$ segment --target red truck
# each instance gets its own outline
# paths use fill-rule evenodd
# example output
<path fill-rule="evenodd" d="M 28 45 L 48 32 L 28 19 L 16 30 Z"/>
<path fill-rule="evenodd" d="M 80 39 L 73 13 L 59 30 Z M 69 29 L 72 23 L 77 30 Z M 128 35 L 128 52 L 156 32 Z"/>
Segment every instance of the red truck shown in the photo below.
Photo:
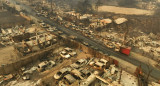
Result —
<path fill-rule="evenodd" d="M 120 51 L 122 54 L 129 55 L 131 50 L 131 47 L 126 46 L 122 46 L 121 48 L 120 46 Z"/>

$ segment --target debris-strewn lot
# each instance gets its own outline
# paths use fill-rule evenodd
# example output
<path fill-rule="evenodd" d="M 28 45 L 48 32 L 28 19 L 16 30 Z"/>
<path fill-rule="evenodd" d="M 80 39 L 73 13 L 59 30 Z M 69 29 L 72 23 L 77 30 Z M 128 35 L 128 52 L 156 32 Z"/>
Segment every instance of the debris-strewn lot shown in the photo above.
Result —
<path fill-rule="evenodd" d="M 79 86 L 83 86 L 94 85 L 92 86 L 99 85 L 105 85 L 109 84 L 116 85 L 120 85 L 118 82 L 120 80 L 122 85 L 125 86 L 127 86 L 133 84 L 135 84 L 131 86 L 137 86 L 137 83 L 136 78 L 132 78 L 135 77 L 129 74 L 124 71 L 122 73 L 122 80 L 121 80 L 119 78 L 121 73 L 120 74 L 120 69 L 114 64 L 112 64 L 107 60 L 104 58 L 94 58 L 90 55 L 89 55 L 87 51 L 78 50 L 67 47 L 62 46 L 58 48 L 57 48 L 49 54 L 46 58 L 42 59 L 39 60 L 20 69 L 19 73 L 17 72 L 15 76 L 15 74 L 8 76 L 4 76 L 7 78 L 1 77 L 4 81 L 2 81 L 3 85 L 8 86 L 15 86 L 20 85 L 31 86 L 29 85 L 36 86 L 59 86 L 64 85 Z M 131 77 L 130 80 L 130 82 L 126 83 L 124 79 L 128 78 L 126 77 Z M 65 56 L 63 56 L 62 53 L 62 52 L 66 52 L 67 53 L 63 53 Z M 93 81 L 99 82 L 101 83 L 96 83 Z M 69 58 L 68 55 L 69 55 L 71 56 Z M 68 57 L 68 58 L 64 57 L 66 56 Z M 74 56 L 73 54 L 74 51 Z"/>
<path fill-rule="evenodd" d="M 76 43 L 77 37 L 71 35 L 69 36 L 60 31 L 54 26 L 49 25 L 43 21 L 39 20 L 36 24 L 32 24 L 27 26 L 15 26 L 11 28 L 1 28 L 0 39 L 0 43 L 5 50 L 0 50 L 0 54 L 3 53 L 0 57 L 2 63 L 6 58 L 11 58 L 7 60 L 1 66 L 1 72 L 5 73 L 0 78 L 0 85 L 5 86 L 56 86 L 120 86 L 139 86 L 139 84 L 154 86 L 156 86 L 152 84 L 159 84 L 148 80 L 142 70 L 140 66 L 134 69 L 134 75 L 127 72 L 124 67 L 120 67 L 120 62 L 119 62 L 113 58 L 116 58 L 107 54 L 103 55 L 102 51 L 98 51 L 98 48 L 92 46 L 86 42 Z M 79 12 L 74 9 L 69 9 L 70 6 L 66 4 L 60 3 L 60 0 L 55 3 L 53 1 L 53 7 L 51 11 L 50 1 L 24 0 L 18 0 L 24 3 L 26 2 L 33 10 L 37 11 L 36 16 L 40 17 L 44 17 L 65 27 L 76 31 L 90 38 L 115 51 L 116 52 L 120 52 L 120 50 L 124 45 L 140 51 L 141 49 L 143 55 L 150 53 L 159 56 L 160 54 L 159 50 L 160 46 L 159 41 L 159 32 L 155 32 L 157 28 L 153 25 L 158 25 L 158 23 L 153 24 L 152 22 L 150 26 L 155 27 L 151 33 L 143 28 L 147 27 L 151 30 L 148 26 L 148 23 L 146 17 L 138 16 L 133 16 L 119 15 L 108 13 L 108 15 L 99 13 L 95 14 L 91 12 Z M 11 51 L 15 51 L 18 56 L 10 55 L 7 53 L 7 49 L 11 49 Z M 126 61 L 121 66 L 125 65 L 129 66 Z M 8 70 L 10 66 L 14 72 Z M 25 12 L 20 12 L 20 14 L 25 14 Z M 9 62 L 13 62 L 9 66 Z M 91 9 L 90 8 L 86 6 L 87 9 Z M 145 23 L 143 26 L 139 25 Z M 8 71 L 10 72 L 6 74 L 7 70 Z M 15 46 L 13 47 L 9 47 L 7 46 Z M 89 45 L 92 48 L 88 48 Z M 143 19 L 146 20 L 144 23 Z M 26 18 L 31 19 L 26 16 Z M 143 29 L 138 29 L 142 27 Z M 157 62 L 159 60 L 156 58 Z M 158 19 L 155 21 L 159 21 Z"/>
<path fill-rule="evenodd" d="M 47 18 L 55 22 L 57 22 L 64 27 L 72 29 L 82 33 L 83 35 L 95 40 L 105 45 L 107 46 L 105 47 L 111 48 L 116 51 L 119 51 L 122 46 L 124 45 L 132 48 L 132 51 L 156 61 L 159 61 L 159 57 L 160 55 L 159 51 L 160 45 L 159 41 L 160 37 L 159 32 L 159 17 L 157 16 L 152 15 L 148 16 L 140 15 L 125 15 L 109 13 L 98 13 L 80 12 L 73 10 L 70 9 L 69 11 L 65 8 L 63 6 L 59 6 L 60 4 L 55 2 L 54 4 L 53 12 L 47 11 L 51 9 L 50 6 L 49 2 L 43 2 L 44 6 L 42 6 L 37 2 L 33 2 L 35 3 L 30 3 L 32 8 L 36 11 L 38 16 L 42 16 Z M 85 42 L 82 42 L 86 45 L 89 45 Z M 56 3 L 58 6 L 55 5 Z M 43 8 L 45 7 L 46 9 Z M 132 12 L 127 12 L 130 13 Z"/>

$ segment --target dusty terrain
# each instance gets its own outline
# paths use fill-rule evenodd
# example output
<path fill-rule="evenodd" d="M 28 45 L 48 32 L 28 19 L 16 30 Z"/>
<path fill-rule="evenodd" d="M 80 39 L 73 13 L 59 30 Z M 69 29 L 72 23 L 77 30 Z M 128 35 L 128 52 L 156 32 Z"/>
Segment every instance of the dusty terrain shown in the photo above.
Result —
<path fill-rule="evenodd" d="M 154 12 L 152 11 L 145 10 L 133 8 L 126 8 L 122 7 L 110 6 L 100 6 L 98 9 L 99 12 L 109 12 L 119 14 L 133 15 L 153 15 Z"/>
<path fill-rule="evenodd" d="M 0 12 L 0 16 L 1 22 L 0 20 L 0 25 L 5 28 L 10 27 L 17 25 L 22 25 L 27 24 L 27 20 L 19 15 L 16 15 L 11 13 L 7 11 L 2 11 L 4 12 Z M 3 20 L 3 21 L 2 22 L 2 20 Z"/>
<path fill-rule="evenodd" d="M 13 46 L 7 46 L 9 47 L 1 48 L 0 51 L 0 65 L 4 64 L 8 64 L 13 62 L 16 61 L 17 57 L 17 56 L 14 52 L 14 50 Z"/>

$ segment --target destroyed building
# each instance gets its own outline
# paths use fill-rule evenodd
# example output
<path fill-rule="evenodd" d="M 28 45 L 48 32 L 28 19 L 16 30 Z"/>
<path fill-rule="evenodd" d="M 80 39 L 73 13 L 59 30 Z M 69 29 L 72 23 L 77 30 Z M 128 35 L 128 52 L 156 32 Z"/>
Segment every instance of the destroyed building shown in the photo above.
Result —
<path fill-rule="evenodd" d="M 159 18 L 152 12 L 158 8 L 158 0 L 151 1 L 139 0 L 130 0 L 130 2 L 126 0 L 7 0 L 3 0 L 3 2 L 6 6 L 7 10 L 22 17 L 30 23 L 26 24 L 18 24 L 8 27 L 0 27 L 0 45 L 2 45 L 0 60 L 0 85 L 9 86 L 16 85 L 41 86 L 112 86 L 116 85 L 119 86 L 155 86 L 160 84 L 159 80 L 160 56 L 159 26 Z M 107 7 L 107 10 L 103 9 Z"/>

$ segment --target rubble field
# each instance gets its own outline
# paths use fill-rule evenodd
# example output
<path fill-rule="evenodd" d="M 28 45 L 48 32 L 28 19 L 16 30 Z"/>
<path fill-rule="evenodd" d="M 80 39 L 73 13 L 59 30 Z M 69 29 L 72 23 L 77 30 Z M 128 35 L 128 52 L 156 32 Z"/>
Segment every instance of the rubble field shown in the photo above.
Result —
<path fill-rule="evenodd" d="M 93 46 L 85 41 L 81 40 L 81 43 L 77 43 L 78 37 L 66 34 L 59 30 L 56 26 L 51 26 L 44 21 L 40 20 L 36 22 L 36 23 L 26 27 L 22 26 L 18 26 L 6 29 L 2 28 L 1 29 L 2 34 L 0 34 L 0 44 L 6 46 L 0 50 L 0 55 L 2 53 L 2 57 L 0 56 L 0 60 L 4 60 L 4 57 L 9 59 L 5 61 L 13 61 L 17 59 L 16 56 L 6 54 L 6 50 L 10 49 L 11 51 L 16 50 L 17 54 L 21 56 L 21 58 L 26 57 L 32 57 L 34 58 L 24 59 L 24 65 L 22 65 L 16 69 L 16 67 L 11 67 L 17 70 L 15 72 L 9 72 L 8 75 L 6 74 L 0 76 L 0 85 L 5 86 L 69 86 L 140 86 L 137 84 L 142 84 L 146 86 L 147 83 L 150 86 L 157 86 L 152 83 L 159 84 L 158 80 L 153 81 L 145 77 L 146 76 L 141 67 L 136 67 L 131 64 L 127 62 L 115 59 L 116 57 L 112 56 L 109 54 L 103 54 L 97 47 Z M 61 6 L 57 6 L 63 4 L 60 0 L 55 3 L 53 0 L 53 8 L 51 11 L 50 1 L 46 1 L 42 0 L 38 1 L 24 0 L 18 0 L 24 3 L 26 3 L 36 12 L 36 16 L 48 19 L 59 24 L 60 25 L 70 29 L 72 29 L 97 42 L 111 49 L 116 52 L 121 52 L 123 45 L 135 48 L 142 49 L 142 51 L 146 56 L 149 52 L 159 56 L 160 54 L 160 43 L 158 39 L 158 35 L 153 32 L 158 28 L 153 25 L 159 26 L 158 22 L 154 24 L 149 25 L 155 29 L 148 33 L 144 32 L 153 28 L 148 27 L 147 30 L 141 30 L 139 28 L 143 27 L 143 29 L 148 26 L 148 20 L 147 16 L 130 16 L 118 14 L 113 15 L 108 12 L 109 16 L 105 14 L 80 13 L 75 11 L 74 9 L 68 9 L 69 5 L 65 4 Z M 123 14 L 134 13 L 129 11 L 127 11 L 131 9 L 123 9 Z M 114 12 L 120 9 L 117 7 L 110 6 L 110 8 L 114 8 Z M 131 48 L 128 48 L 129 52 L 125 55 L 132 55 L 133 51 L 130 52 Z M 151 12 L 143 10 L 142 14 L 147 14 Z M 137 14 L 141 14 L 137 10 L 131 8 L 132 10 L 136 10 Z M 29 36 L 22 37 L 27 32 Z M 19 12 L 25 15 L 28 14 L 24 12 Z M 4 72 L 8 71 L 3 66 Z M 147 50 L 145 48 L 147 47 L 152 47 Z M 9 46 L 14 44 L 14 48 Z M 127 68 L 132 71 L 132 75 Z M 22 3 L 15 2 L 17 5 Z M 141 57 L 136 54 L 133 56 Z M 147 53 L 144 52 L 145 49 Z M 158 19 L 155 21 L 159 21 Z"/>
<path fill-rule="evenodd" d="M 52 85 L 50 86 L 55 86 L 57 85 L 56 81 L 53 77 L 57 71 L 58 72 L 61 68 L 67 67 L 78 60 L 79 59 L 85 59 L 90 57 L 92 56 L 85 51 L 83 51 L 79 50 L 70 48 L 65 46 L 60 46 L 58 47 L 45 57 L 34 62 L 35 63 L 28 64 L 28 65 L 21 68 L 21 72 L 17 72 L 17 74 L 14 78 L 7 80 L 10 82 L 5 82 L 1 85 L 10 86 L 24 85 L 29 86 L 36 86 L 36 83 L 39 86 L 44 86 L 46 83 Z M 63 50 L 68 49 L 67 48 L 72 50 L 68 52 L 70 53 L 73 52 L 76 52 L 75 55 L 72 56 L 68 58 L 62 57 L 63 56 L 59 53 L 63 52 Z M 73 55 L 71 54 L 65 54 L 66 56 L 69 55 Z M 14 79 L 18 77 L 20 78 L 16 79 Z M 49 83 L 47 83 L 48 81 Z"/>

